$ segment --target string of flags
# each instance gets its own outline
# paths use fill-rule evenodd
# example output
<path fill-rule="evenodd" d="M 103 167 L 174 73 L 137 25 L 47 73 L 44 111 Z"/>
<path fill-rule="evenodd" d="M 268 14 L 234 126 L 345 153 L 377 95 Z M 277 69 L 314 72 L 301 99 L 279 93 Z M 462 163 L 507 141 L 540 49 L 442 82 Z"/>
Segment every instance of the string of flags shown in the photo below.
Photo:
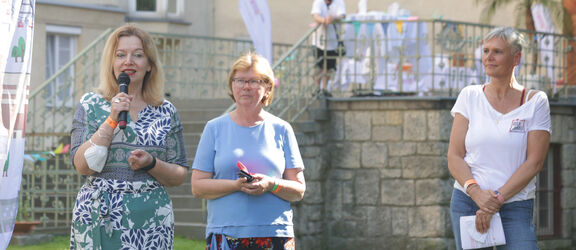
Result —
<path fill-rule="evenodd" d="M 67 154 L 70 148 L 70 144 L 64 145 L 62 142 L 57 148 L 52 151 L 47 151 L 32 153 L 25 153 L 24 156 L 24 160 L 32 162 L 41 161 L 45 161 L 51 156 L 53 157 L 59 154 Z"/>

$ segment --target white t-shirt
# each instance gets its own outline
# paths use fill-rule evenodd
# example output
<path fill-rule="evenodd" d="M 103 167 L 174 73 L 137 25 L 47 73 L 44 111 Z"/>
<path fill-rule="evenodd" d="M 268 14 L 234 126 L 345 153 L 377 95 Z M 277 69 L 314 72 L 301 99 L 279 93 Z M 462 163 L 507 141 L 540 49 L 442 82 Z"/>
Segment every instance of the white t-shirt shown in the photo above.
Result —
<path fill-rule="evenodd" d="M 317 29 L 312 38 L 312 44 L 320 49 L 325 50 L 335 50 L 338 44 L 336 34 L 336 30 L 339 29 L 339 26 L 335 24 L 330 24 L 326 26 L 323 25 Z M 311 12 L 312 15 L 317 14 L 322 17 L 326 17 L 330 16 L 335 17 L 339 17 L 345 15 L 346 12 L 344 0 L 335 0 L 328 6 L 325 2 L 325 0 L 314 0 Z M 325 36 L 327 31 L 328 39 L 327 44 L 325 47 L 326 40 Z"/>
<path fill-rule="evenodd" d="M 466 155 L 464 159 L 470 168 L 473 176 L 482 189 L 496 190 L 503 186 L 518 168 L 526 161 L 528 131 L 538 130 L 551 131 L 550 109 L 547 97 L 544 92 L 538 92 L 528 101 L 519 107 L 505 114 L 496 111 L 488 101 L 482 89 L 483 85 L 472 85 L 464 88 L 459 95 L 455 104 L 451 111 L 453 117 L 457 112 L 469 120 L 469 125 L 465 140 Z M 511 198 L 506 203 L 535 198 L 536 178 L 533 178 L 525 188 Z M 454 187 L 466 193 L 461 185 L 456 180 Z"/>

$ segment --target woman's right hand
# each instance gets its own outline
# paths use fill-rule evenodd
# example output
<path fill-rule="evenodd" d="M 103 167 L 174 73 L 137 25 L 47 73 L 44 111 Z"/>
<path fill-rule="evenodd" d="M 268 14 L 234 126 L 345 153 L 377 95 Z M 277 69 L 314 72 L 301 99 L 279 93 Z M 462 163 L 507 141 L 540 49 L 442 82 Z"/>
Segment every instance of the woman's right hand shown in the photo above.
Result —
<path fill-rule="evenodd" d="M 493 215 L 494 214 L 486 213 L 486 212 L 482 210 L 478 210 L 476 213 L 475 226 L 476 224 L 476 230 L 481 233 L 486 233 L 490 227 L 490 222 Z"/>
<path fill-rule="evenodd" d="M 493 191 L 481 189 L 478 185 L 473 185 L 469 189 L 468 193 L 473 200 L 480 209 L 487 213 L 492 214 L 496 213 L 501 208 L 502 204 L 497 198 Z"/>
<path fill-rule="evenodd" d="M 132 102 L 133 96 L 127 94 L 122 92 L 119 92 L 118 94 L 111 99 L 111 107 L 110 116 L 113 120 L 118 121 L 120 112 L 125 111 L 129 111 L 130 104 L 131 100 Z"/>

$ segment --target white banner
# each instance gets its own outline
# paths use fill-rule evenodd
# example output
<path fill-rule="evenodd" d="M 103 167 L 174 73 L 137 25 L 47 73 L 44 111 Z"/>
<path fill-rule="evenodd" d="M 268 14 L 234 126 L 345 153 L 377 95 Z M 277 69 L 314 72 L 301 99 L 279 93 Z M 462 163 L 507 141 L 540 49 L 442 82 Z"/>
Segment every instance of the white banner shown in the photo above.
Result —
<path fill-rule="evenodd" d="M 0 204 L 0 249 L 6 249 L 11 238 L 18 209 L 18 198 L 22 174 L 24 151 L 24 141 L 26 114 L 28 102 L 33 34 L 35 6 L 35 0 L 1 0 L 0 5 L 0 32 L 1 36 L 0 43 L 0 98 L 1 102 L 0 111 Z"/>
<path fill-rule="evenodd" d="M 538 34 L 537 38 L 538 42 L 539 56 L 541 62 L 546 68 L 547 75 L 551 82 L 553 86 L 553 92 L 556 93 L 556 87 L 557 73 L 558 69 L 555 70 L 554 37 L 550 35 L 542 35 Z M 541 32 L 550 33 L 554 33 L 554 26 L 552 18 L 548 8 L 541 4 L 534 4 L 531 9 L 532 14 L 536 31 Z M 540 89 L 545 90 L 544 86 L 540 86 Z"/>
<path fill-rule="evenodd" d="M 269 60 L 270 64 L 273 64 L 273 62 L 271 24 L 270 11 L 268 5 L 267 0 L 239 0 L 239 9 L 251 38 L 257 53 Z"/>

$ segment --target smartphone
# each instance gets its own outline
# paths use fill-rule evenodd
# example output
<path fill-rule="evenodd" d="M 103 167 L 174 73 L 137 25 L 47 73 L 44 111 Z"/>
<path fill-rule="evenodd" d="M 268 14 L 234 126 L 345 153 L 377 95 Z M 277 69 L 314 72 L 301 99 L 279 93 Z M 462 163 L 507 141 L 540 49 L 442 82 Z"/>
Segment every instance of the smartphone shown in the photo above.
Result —
<path fill-rule="evenodd" d="M 238 172 L 238 176 L 242 177 L 246 177 L 247 178 L 247 182 L 250 182 L 254 180 L 254 177 L 250 174 L 245 166 L 239 161 L 237 163 L 237 167 L 238 167 L 240 172 Z"/>

